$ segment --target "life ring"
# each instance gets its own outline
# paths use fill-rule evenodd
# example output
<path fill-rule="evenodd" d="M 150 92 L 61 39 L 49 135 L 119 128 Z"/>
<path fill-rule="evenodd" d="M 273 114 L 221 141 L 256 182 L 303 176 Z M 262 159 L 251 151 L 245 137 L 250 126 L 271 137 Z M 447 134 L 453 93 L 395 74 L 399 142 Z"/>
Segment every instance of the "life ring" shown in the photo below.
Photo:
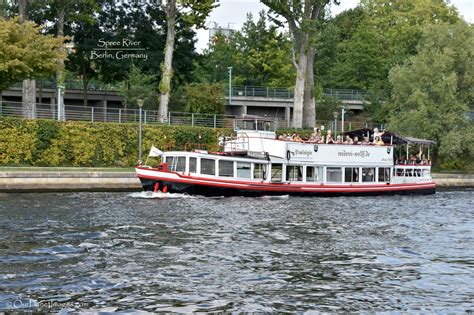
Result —
<path fill-rule="evenodd" d="M 287 160 L 290 160 L 291 158 L 291 153 L 288 149 L 287 151 L 287 155 L 286 153 L 287 157 Z"/>

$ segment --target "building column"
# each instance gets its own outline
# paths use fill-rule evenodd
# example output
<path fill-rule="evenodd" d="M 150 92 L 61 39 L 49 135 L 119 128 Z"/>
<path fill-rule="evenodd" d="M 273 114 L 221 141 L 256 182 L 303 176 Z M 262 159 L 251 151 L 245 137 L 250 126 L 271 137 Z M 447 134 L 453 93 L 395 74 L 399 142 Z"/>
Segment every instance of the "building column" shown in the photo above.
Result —
<path fill-rule="evenodd" d="M 241 110 L 241 114 L 243 115 L 247 115 L 247 105 L 242 105 Z"/>
<path fill-rule="evenodd" d="M 103 112 L 103 116 L 104 122 L 107 122 L 107 107 L 108 103 L 106 99 L 103 99 L 102 102 Z"/>
<path fill-rule="evenodd" d="M 57 119 L 56 106 L 56 101 L 53 93 L 53 96 L 50 97 L 50 108 L 52 119 Z"/>
<path fill-rule="evenodd" d="M 285 107 L 285 119 L 287 127 L 288 128 L 292 127 L 291 126 L 291 116 L 290 107 Z"/>

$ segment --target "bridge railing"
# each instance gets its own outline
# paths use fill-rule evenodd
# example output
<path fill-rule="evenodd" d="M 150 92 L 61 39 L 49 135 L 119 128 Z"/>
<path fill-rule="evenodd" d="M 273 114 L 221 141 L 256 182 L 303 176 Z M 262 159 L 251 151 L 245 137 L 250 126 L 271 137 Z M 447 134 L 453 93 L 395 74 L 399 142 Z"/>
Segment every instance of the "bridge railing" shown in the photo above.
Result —
<path fill-rule="evenodd" d="M 292 99 L 294 95 L 294 88 L 256 86 L 242 86 L 236 85 L 231 87 L 231 93 L 232 97 L 258 97 L 282 99 Z M 323 95 L 333 97 L 340 100 L 355 100 L 362 101 L 369 95 L 366 91 L 350 89 L 323 89 Z M 88 85 L 88 90 L 95 91 L 106 91 L 117 92 L 121 89 L 119 84 L 105 84 L 98 81 L 90 81 Z M 56 83 L 55 79 L 41 79 L 37 81 L 37 88 L 41 87 L 47 89 L 56 89 Z M 80 80 L 66 80 L 65 83 L 66 90 L 83 90 L 83 82 Z M 18 82 L 11 87 L 17 89 L 22 87 L 22 83 Z M 225 96 L 229 97 L 229 89 L 228 86 L 224 89 Z"/>
<path fill-rule="evenodd" d="M 271 98 L 288 99 L 292 99 L 294 95 L 294 90 L 291 88 L 287 88 L 255 86 L 231 86 L 231 93 L 232 97 L 258 97 Z M 363 101 L 369 94 L 365 91 L 349 89 L 323 89 L 323 96 L 334 97 L 340 100 L 352 100 Z M 228 98 L 229 94 L 229 90 L 228 86 L 225 90 L 225 94 Z"/>
<path fill-rule="evenodd" d="M 90 81 L 88 84 L 88 91 L 107 91 L 116 92 L 120 90 L 120 84 L 107 84 L 96 81 Z M 40 79 L 36 81 L 36 88 L 39 90 L 40 86 L 44 89 L 56 89 L 57 85 L 55 79 Z M 83 82 L 80 80 L 66 80 L 64 83 L 66 90 L 83 90 Z M 22 82 L 18 82 L 13 85 L 9 88 L 15 88 L 17 89 L 22 88 Z"/>

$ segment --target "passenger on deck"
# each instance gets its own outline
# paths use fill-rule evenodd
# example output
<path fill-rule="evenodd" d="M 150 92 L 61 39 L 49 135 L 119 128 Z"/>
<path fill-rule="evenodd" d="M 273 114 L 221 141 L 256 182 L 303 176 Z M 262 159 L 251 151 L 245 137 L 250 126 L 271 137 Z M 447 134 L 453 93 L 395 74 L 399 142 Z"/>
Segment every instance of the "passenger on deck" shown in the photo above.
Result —
<path fill-rule="evenodd" d="M 354 144 L 354 142 L 350 136 L 348 135 L 346 135 L 346 138 L 344 142 L 346 144 Z"/>
<path fill-rule="evenodd" d="M 335 142 L 333 138 L 332 139 L 332 134 L 331 130 L 328 130 L 326 138 L 326 144 L 334 144 Z"/>
<path fill-rule="evenodd" d="M 297 133 L 296 133 L 293 138 L 293 141 L 299 142 L 303 142 L 303 140 L 299 134 Z"/>
<path fill-rule="evenodd" d="M 315 142 L 319 143 L 319 142 L 321 138 L 321 133 L 320 129 L 315 127 L 314 130 L 314 131 L 309 140 L 313 142 Z"/>
<path fill-rule="evenodd" d="M 379 129 L 378 128 L 374 128 L 373 132 L 374 130 L 373 139 L 374 139 L 373 143 L 376 144 L 376 139 L 377 137 L 381 139 L 382 139 L 382 134 L 383 136 L 384 132 L 379 132 Z"/>
<path fill-rule="evenodd" d="M 358 136 L 355 136 L 353 140 L 353 144 L 358 145 L 362 143 L 358 141 L 360 140 L 359 139 Z"/>
<path fill-rule="evenodd" d="M 281 134 L 278 138 L 278 140 L 286 140 L 287 136 L 284 132 L 283 134 Z"/>
<path fill-rule="evenodd" d="M 369 137 L 364 137 L 362 143 L 362 144 L 366 145 L 370 144 Z"/>
<path fill-rule="evenodd" d="M 325 139 L 324 135 L 321 135 L 321 137 L 319 141 L 318 140 L 318 144 L 322 144 L 326 143 L 325 140 Z"/>
<path fill-rule="evenodd" d="M 384 145 L 384 143 L 381 139 L 381 137 L 376 137 L 374 143 L 375 145 L 382 146 Z"/>
<path fill-rule="evenodd" d="M 334 143 L 338 144 L 342 144 L 343 143 L 342 140 L 342 136 L 340 135 L 338 135 L 336 139 L 336 142 Z"/>

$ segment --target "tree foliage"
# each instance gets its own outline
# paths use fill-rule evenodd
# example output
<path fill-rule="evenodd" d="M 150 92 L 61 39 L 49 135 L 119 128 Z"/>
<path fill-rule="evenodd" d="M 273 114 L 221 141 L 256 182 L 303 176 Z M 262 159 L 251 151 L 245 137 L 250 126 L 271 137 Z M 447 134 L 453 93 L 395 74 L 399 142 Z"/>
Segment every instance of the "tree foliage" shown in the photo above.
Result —
<path fill-rule="evenodd" d="M 472 123 L 468 119 L 468 113 L 474 97 L 474 27 L 464 22 L 459 22 L 455 24 L 439 23 L 425 26 L 422 32 L 420 41 L 417 47 L 417 54 L 407 59 L 403 65 L 394 67 L 390 73 L 390 82 L 393 87 L 391 101 L 390 128 L 401 131 L 408 135 L 436 140 L 438 144 L 439 161 L 442 166 L 459 168 L 466 167 L 466 161 L 474 161 L 474 145 L 470 140 L 474 130 Z"/>
<path fill-rule="evenodd" d="M 132 65 L 127 80 L 123 82 L 120 88 L 120 93 L 124 99 L 127 107 L 137 108 L 137 101 L 140 99 L 144 100 L 145 106 L 150 104 L 150 100 L 152 96 L 156 94 L 155 88 L 156 78 L 154 75 L 147 74 L 142 72 L 137 66 Z"/>
<path fill-rule="evenodd" d="M 57 60 L 65 58 L 65 54 L 60 52 L 58 48 L 63 44 L 64 38 L 54 38 L 49 35 L 43 35 L 41 32 L 41 27 L 35 25 L 35 23 L 26 21 L 24 23 L 20 23 L 18 18 L 6 20 L 0 17 L 0 90 L 8 88 L 11 85 L 24 79 L 30 79 L 47 77 L 53 74 L 57 71 L 58 67 Z"/>
<path fill-rule="evenodd" d="M 223 92 L 223 86 L 217 83 L 191 83 L 184 87 L 183 99 L 185 110 L 188 112 L 196 113 L 217 114 L 223 114 L 225 111 L 225 100 Z"/>
<path fill-rule="evenodd" d="M 418 1 L 406 0 L 395 1 L 383 0 L 362 0 L 360 6 L 343 12 L 331 20 L 322 32 L 323 54 L 323 60 L 316 60 L 315 71 L 319 75 L 324 86 L 329 86 L 333 88 L 344 88 L 372 90 L 389 89 L 388 76 L 390 69 L 416 53 L 416 47 L 421 37 L 423 28 L 427 25 L 441 23 L 454 23 L 460 20 L 457 11 L 443 0 L 422 0 Z M 328 54 L 332 60 L 327 59 Z"/>
<path fill-rule="evenodd" d="M 254 21 L 253 15 L 249 13 L 241 30 L 234 32 L 231 37 L 227 37 L 223 34 L 217 34 L 210 46 L 204 53 L 195 72 L 195 79 L 202 82 L 218 82 L 227 83 L 228 77 L 227 67 L 232 67 L 232 80 L 234 85 L 285 87 L 293 86 L 295 77 L 295 71 L 291 61 L 291 42 L 287 34 L 279 32 L 277 26 L 267 21 L 265 11 L 260 11 L 258 21 Z"/>

